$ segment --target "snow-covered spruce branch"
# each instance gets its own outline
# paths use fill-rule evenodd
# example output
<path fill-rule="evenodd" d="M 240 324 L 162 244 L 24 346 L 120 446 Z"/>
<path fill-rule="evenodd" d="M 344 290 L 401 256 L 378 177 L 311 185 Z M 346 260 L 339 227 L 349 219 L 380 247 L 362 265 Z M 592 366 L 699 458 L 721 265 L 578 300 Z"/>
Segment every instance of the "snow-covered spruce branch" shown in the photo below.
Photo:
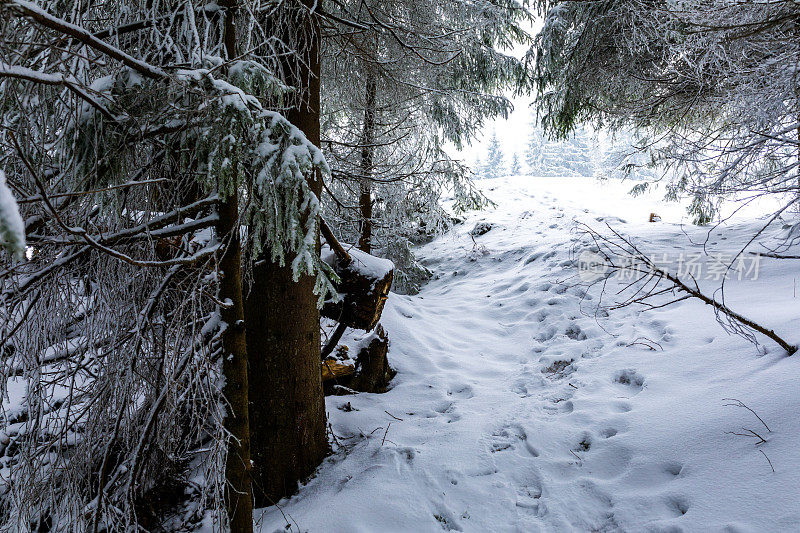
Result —
<path fill-rule="evenodd" d="M 34 3 L 23 0 L 0 0 L 0 9 L 7 10 L 32 20 L 41 25 L 73 38 L 87 46 L 107 55 L 146 77 L 154 79 L 164 79 L 168 77 L 167 73 L 160 68 L 134 57 L 96 37 L 90 32 L 84 28 L 52 15 Z"/>
<path fill-rule="evenodd" d="M 726 304 L 703 292 L 694 279 L 688 282 L 660 267 L 631 241 L 607 224 L 611 235 L 604 235 L 587 225 L 580 223 L 577 230 L 593 244 L 593 252 L 599 254 L 606 262 L 599 266 L 604 274 L 593 283 L 603 282 L 605 291 L 607 279 L 620 272 L 633 273 L 634 279 L 622 287 L 616 294 L 620 295 L 627 292 L 629 296 L 613 305 L 612 309 L 635 305 L 642 305 L 648 310 L 662 308 L 690 298 L 695 298 L 712 307 L 719 320 L 720 314 L 727 319 L 727 323 L 720 323 L 727 329 L 755 343 L 756 339 L 749 331 L 757 332 L 771 339 L 790 355 L 797 352 L 798 346 L 791 344 L 772 330 L 732 309 Z M 666 295 L 672 296 L 668 301 L 650 302 L 654 299 Z M 625 257 L 624 264 L 615 258 Z"/>
<path fill-rule="evenodd" d="M 90 94 L 84 84 L 74 77 L 62 74 L 57 74 L 42 72 L 20 66 L 12 66 L 0 61 L 0 78 L 14 78 L 40 84 L 49 85 L 63 85 L 81 99 L 89 104 L 108 119 L 114 121 L 118 120 L 102 103 Z"/>
<path fill-rule="evenodd" d="M 800 93 L 797 89 L 797 59 L 800 55 L 797 6 L 791 2 L 730 3 L 723 0 L 692 0 L 678 4 L 658 4 L 641 0 L 625 0 L 606 5 L 600 2 L 538 2 L 547 17 L 535 45 L 539 95 L 536 103 L 548 132 L 564 137 L 586 121 L 616 130 L 637 129 L 643 140 L 639 148 L 664 170 L 672 195 L 688 194 L 695 199 L 690 209 L 700 224 L 717 215 L 714 202 L 720 195 L 751 194 L 796 194 L 800 183 L 798 156 Z"/>

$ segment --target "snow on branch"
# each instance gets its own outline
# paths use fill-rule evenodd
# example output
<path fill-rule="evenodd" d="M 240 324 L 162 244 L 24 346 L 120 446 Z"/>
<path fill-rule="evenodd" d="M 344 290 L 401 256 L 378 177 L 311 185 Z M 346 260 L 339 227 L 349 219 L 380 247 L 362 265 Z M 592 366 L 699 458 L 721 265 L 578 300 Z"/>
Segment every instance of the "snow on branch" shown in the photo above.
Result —
<path fill-rule="evenodd" d="M 23 254 L 25 250 L 25 226 L 18 209 L 17 203 L 11 191 L 6 183 L 6 176 L 2 169 L 0 169 L 0 244 L 13 254 L 19 256 Z"/>
<path fill-rule="evenodd" d="M 12 10 L 22 16 L 30 19 L 41 25 L 69 36 L 88 46 L 113 58 L 146 77 L 154 79 L 163 79 L 169 76 L 161 69 L 136 58 L 96 37 L 86 29 L 49 14 L 34 3 L 23 0 L 0 0 L 0 7 Z"/>

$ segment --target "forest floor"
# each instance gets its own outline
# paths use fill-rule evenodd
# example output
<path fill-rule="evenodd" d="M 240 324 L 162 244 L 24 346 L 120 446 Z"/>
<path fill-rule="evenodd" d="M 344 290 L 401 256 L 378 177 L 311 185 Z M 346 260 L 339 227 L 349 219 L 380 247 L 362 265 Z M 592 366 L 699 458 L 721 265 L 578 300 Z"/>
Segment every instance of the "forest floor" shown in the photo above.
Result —
<path fill-rule="evenodd" d="M 703 252 L 734 255 L 760 226 L 757 207 L 747 208 L 718 229 L 686 226 L 683 206 L 658 201 L 659 193 L 636 198 L 625 195 L 633 183 L 601 182 L 592 179 L 511 177 L 479 183 L 497 207 L 469 214 L 464 223 L 419 250 L 419 255 L 436 276 L 416 296 L 391 295 L 382 322 L 391 339 L 389 359 L 398 372 L 388 393 L 328 397 L 327 406 L 336 450 L 296 495 L 256 514 L 261 531 L 357 532 L 514 531 L 524 532 L 599 531 L 798 531 L 800 520 L 800 355 L 789 357 L 765 337 L 760 347 L 725 332 L 709 307 L 691 299 L 652 312 L 630 307 L 596 313 L 601 289 L 581 287 L 574 260 L 578 238 L 576 220 L 606 231 L 605 223 L 631 237 L 647 252 L 671 254 Z M 758 279 L 729 280 L 725 294 L 727 304 L 783 334 L 792 342 L 800 342 L 800 317 L 795 288 L 797 261 L 761 258 Z M 752 250 L 790 230 L 779 224 L 752 244 Z M 770 428 L 745 408 L 729 406 L 725 398 L 737 398 L 755 411 Z M 479 221 L 491 224 L 489 232 L 473 238 L 469 233 Z M 700 284 L 711 293 L 720 283 L 709 279 Z M 647 223 L 651 210 L 663 217 L 660 223 Z M 764 437 L 766 444 L 745 435 L 749 429 Z"/>

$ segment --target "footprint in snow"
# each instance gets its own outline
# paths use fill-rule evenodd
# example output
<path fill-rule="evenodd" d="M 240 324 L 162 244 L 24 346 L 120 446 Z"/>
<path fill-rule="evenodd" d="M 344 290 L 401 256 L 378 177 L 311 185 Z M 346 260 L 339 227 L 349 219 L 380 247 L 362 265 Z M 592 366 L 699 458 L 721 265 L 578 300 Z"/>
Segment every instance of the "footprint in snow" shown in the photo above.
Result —
<path fill-rule="evenodd" d="M 689 504 L 688 499 L 683 496 L 679 495 L 674 495 L 667 498 L 666 504 L 667 508 L 671 513 L 674 517 L 680 517 L 684 515 L 688 512 L 690 507 Z"/>
<path fill-rule="evenodd" d="M 620 402 L 615 402 L 612 406 L 615 411 L 621 413 L 626 413 L 631 411 L 632 410 L 632 406 L 627 402 L 622 401 Z"/>
<path fill-rule="evenodd" d="M 541 369 L 542 373 L 554 379 L 560 379 L 568 376 L 572 374 L 577 370 L 573 363 L 575 363 L 573 359 L 568 360 L 558 359 L 550 362 L 549 364 Z M 542 358 L 547 363 L 547 358 Z"/>
<path fill-rule="evenodd" d="M 436 405 L 431 413 L 425 417 L 431 419 L 439 416 L 443 416 L 447 421 L 449 423 L 461 420 L 461 415 L 455 412 L 455 402 L 449 401 L 442 401 Z"/>
<path fill-rule="evenodd" d="M 544 343 L 552 339 L 556 334 L 557 330 L 554 326 L 550 326 L 543 329 L 535 338 L 538 342 Z"/>
<path fill-rule="evenodd" d="M 599 433 L 602 438 L 607 439 L 608 439 L 617 435 L 618 434 L 618 430 L 614 428 L 608 428 L 601 430 Z"/>
<path fill-rule="evenodd" d="M 683 469 L 683 464 L 678 462 L 667 462 L 662 465 L 662 470 L 666 473 L 674 477 L 678 477 L 682 473 Z"/>
<path fill-rule="evenodd" d="M 542 408 L 545 412 L 555 415 L 563 415 L 572 413 L 574 410 L 574 405 L 572 401 L 567 399 L 561 398 L 557 398 L 552 400 L 549 404 L 545 404 Z"/>
<path fill-rule="evenodd" d="M 633 369 L 624 369 L 616 372 L 613 379 L 614 382 L 628 387 L 637 393 L 641 391 L 645 382 L 645 378 Z"/>
<path fill-rule="evenodd" d="M 462 529 L 456 520 L 454 514 L 442 506 L 438 506 L 437 511 L 433 513 L 433 517 L 439 524 L 444 531 L 462 531 Z"/>
<path fill-rule="evenodd" d="M 449 397 L 451 396 L 462 399 L 468 399 L 474 397 L 474 393 L 472 387 L 466 384 L 461 385 L 457 385 L 450 388 L 447 393 Z"/>
<path fill-rule="evenodd" d="M 518 424 L 508 424 L 493 432 L 490 438 L 489 452 L 495 453 L 517 449 L 521 444 L 521 450 L 533 457 L 539 457 L 539 452 L 530 443 L 526 432 L 522 426 Z"/>
<path fill-rule="evenodd" d="M 526 380 L 520 380 L 512 386 L 511 391 L 513 392 L 522 398 L 526 398 L 532 396 L 532 394 L 528 389 Z"/>
<path fill-rule="evenodd" d="M 516 494 L 516 507 L 540 517 L 544 515 L 544 507 L 541 501 L 542 491 L 541 487 L 537 486 L 522 486 L 517 489 Z"/>
<path fill-rule="evenodd" d="M 586 340 L 587 336 L 581 329 L 577 324 L 570 324 L 565 331 L 565 335 L 569 338 L 573 340 Z"/>

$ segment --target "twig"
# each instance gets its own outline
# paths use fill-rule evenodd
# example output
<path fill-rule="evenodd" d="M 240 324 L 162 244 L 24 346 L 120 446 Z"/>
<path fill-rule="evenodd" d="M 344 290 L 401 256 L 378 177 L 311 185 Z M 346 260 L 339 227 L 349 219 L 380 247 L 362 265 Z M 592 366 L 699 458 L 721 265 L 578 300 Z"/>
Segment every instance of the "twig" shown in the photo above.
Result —
<path fill-rule="evenodd" d="M 383 437 L 381 444 L 382 447 L 384 443 L 385 443 L 388 432 L 391 425 L 391 421 L 387 426 L 386 430 Z"/>
<path fill-rule="evenodd" d="M 723 398 L 723 401 L 734 402 L 736 403 L 728 403 L 723 406 L 732 406 L 744 408 L 752 413 L 764 426 L 769 433 L 771 430 L 764 421 L 754 410 L 750 408 L 741 401 L 737 399 L 731 398 Z"/>
<path fill-rule="evenodd" d="M 764 455 L 765 459 L 768 461 L 769 465 L 771 468 L 773 473 L 775 473 L 775 471 L 774 467 L 771 462 L 771 461 L 765 453 L 764 451 L 759 449 L 758 451 Z"/>
<path fill-rule="evenodd" d="M 738 436 L 753 437 L 759 439 L 759 441 L 755 443 L 756 446 L 767 442 L 764 438 L 752 430 L 743 427 L 742 430 L 747 433 L 738 433 L 733 431 L 729 431 L 725 433 Z"/>
<path fill-rule="evenodd" d="M 757 256 L 773 258 L 780 259 L 800 259 L 800 255 L 784 255 L 772 253 L 760 252 L 751 252 L 752 255 L 757 255 Z"/>

